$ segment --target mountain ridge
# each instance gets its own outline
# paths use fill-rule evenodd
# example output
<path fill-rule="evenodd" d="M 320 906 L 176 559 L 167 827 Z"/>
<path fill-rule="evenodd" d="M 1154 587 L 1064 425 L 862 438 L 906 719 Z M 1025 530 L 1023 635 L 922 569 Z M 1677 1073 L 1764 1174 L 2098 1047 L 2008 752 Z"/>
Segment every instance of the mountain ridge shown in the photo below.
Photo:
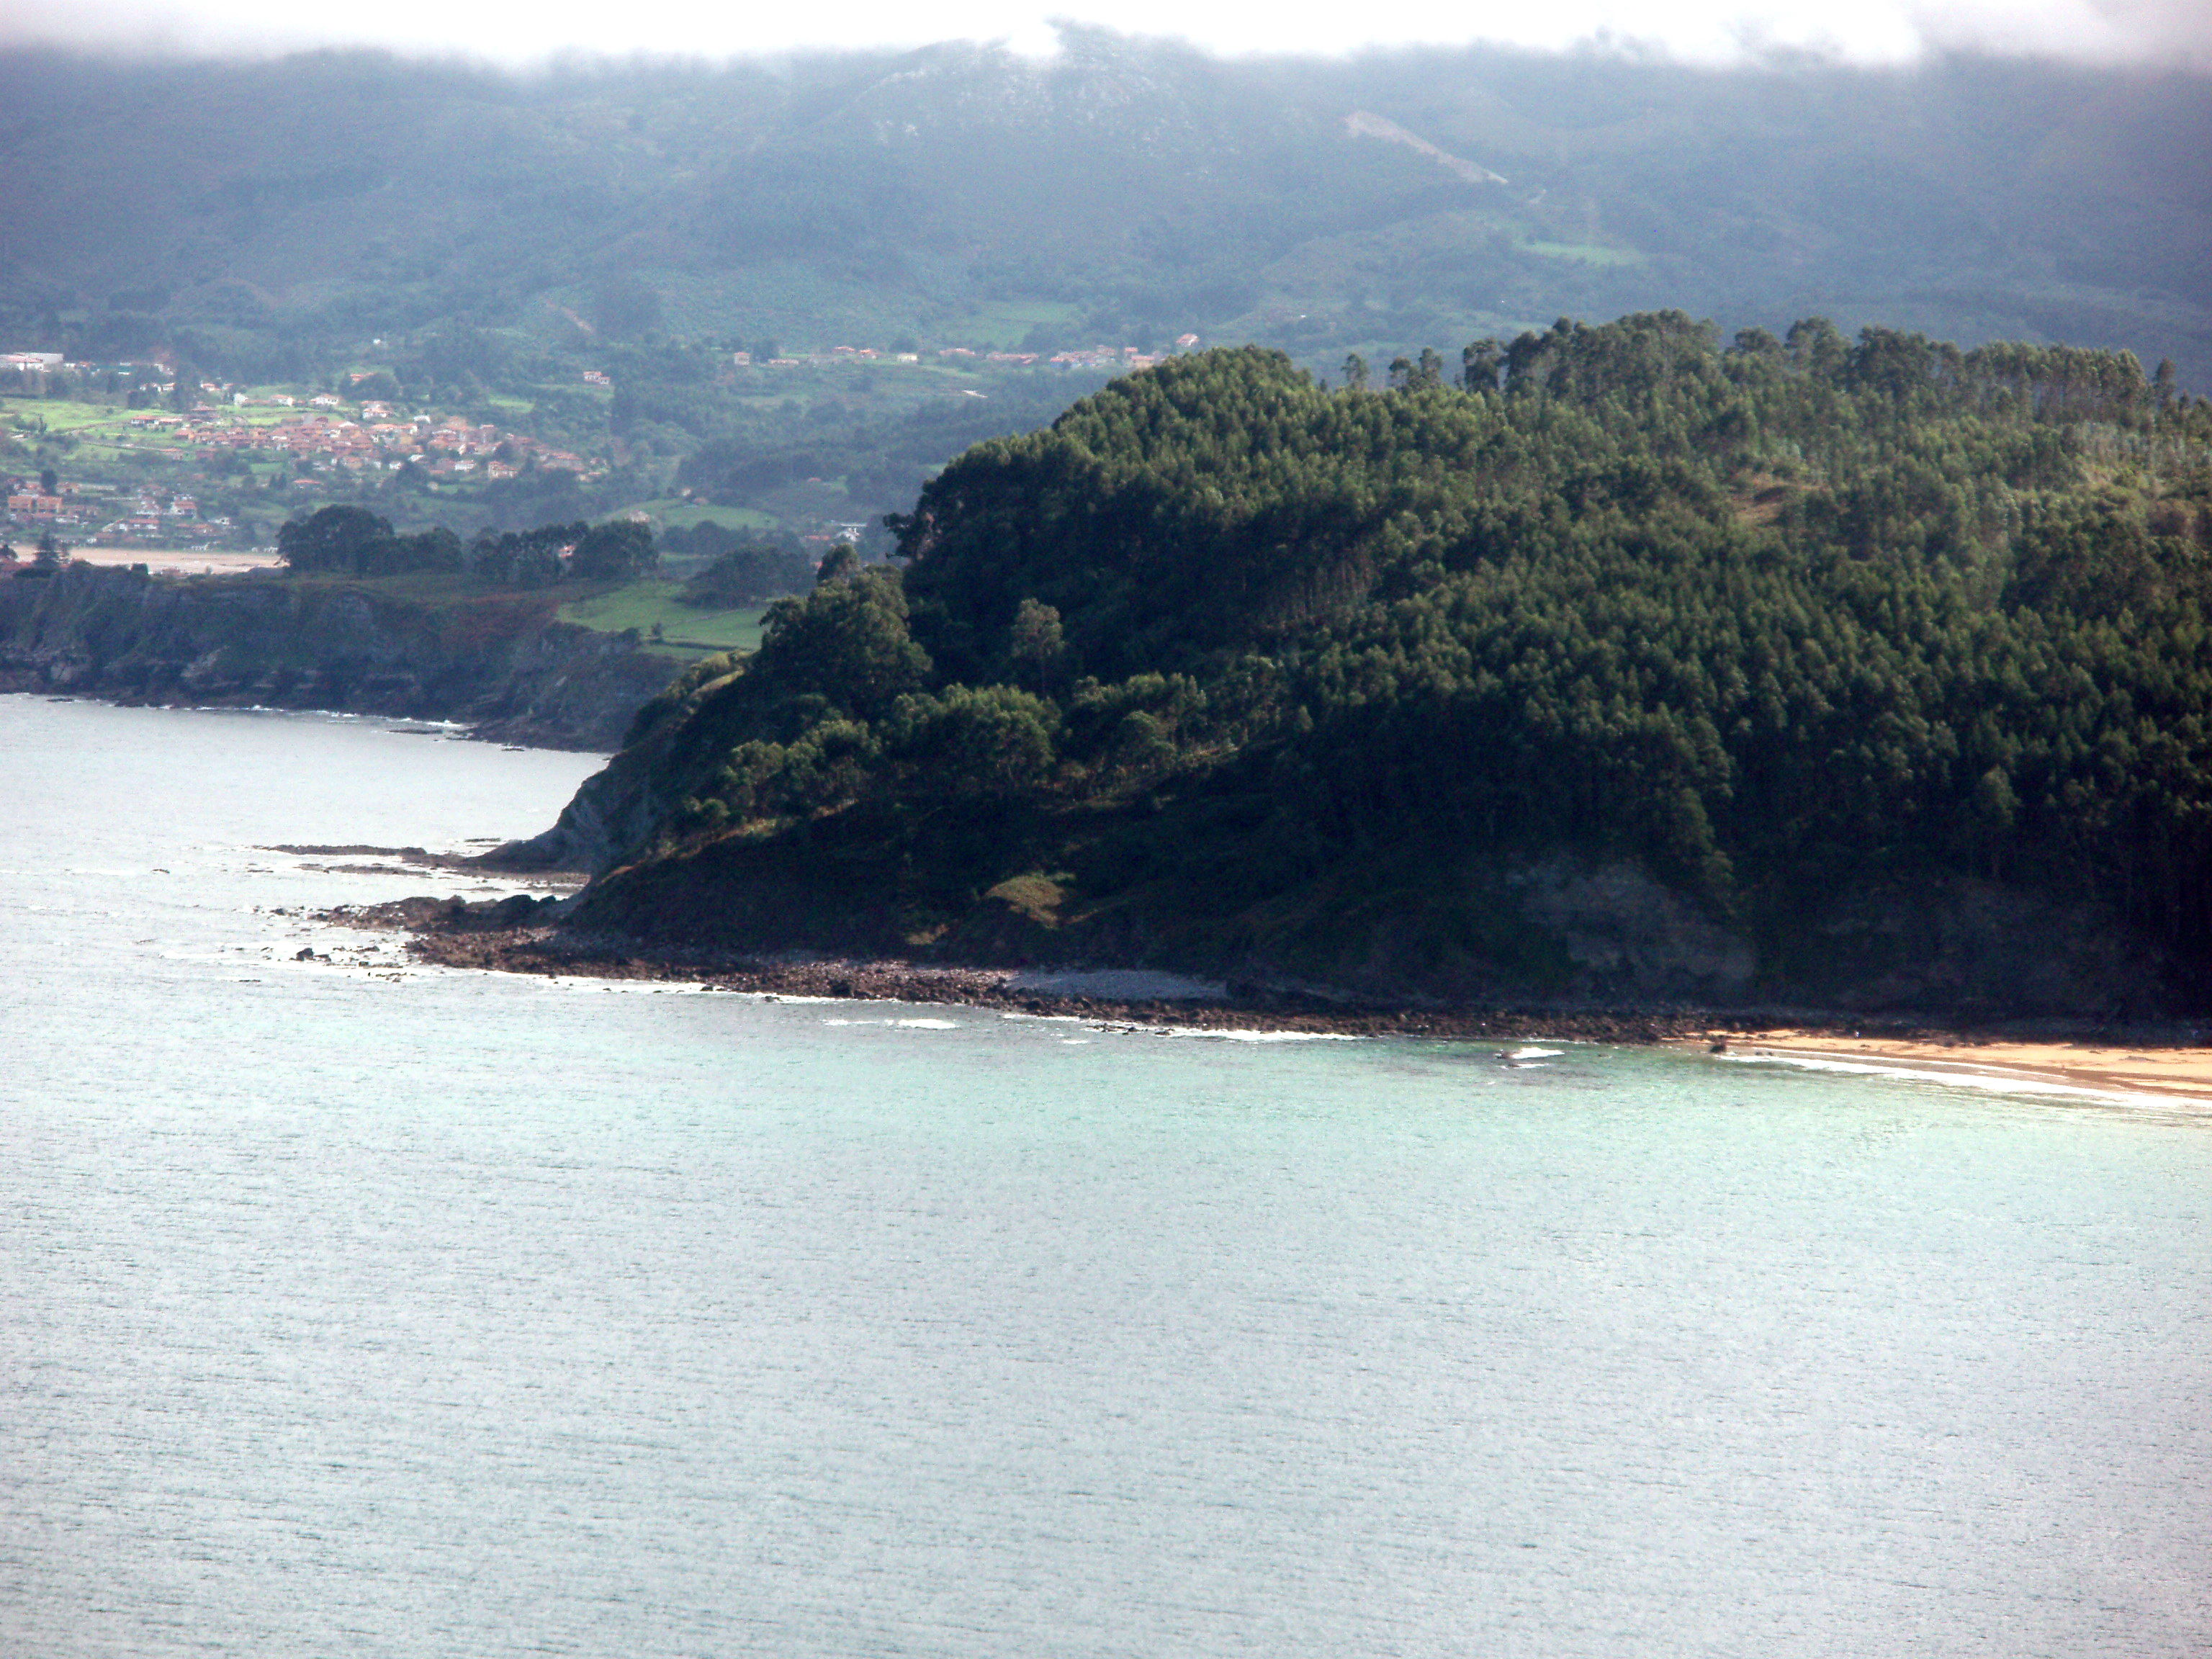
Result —
<path fill-rule="evenodd" d="M 0 325 L 15 344 L 120 355 L 180 342 L 204 359 L 337 351 L 451 320 L 559 343 L 548 304 L 596 316 L 595 290 L 620 276 L 656 293 L 669 335 L 981 338 L 1000 306 L 1062 307 L 1067 342 L 1147 331 L 1274 343 L 1324 364 L 1349 347 L 1409 349 L 1547 324 L 1555 315 L 1670 306 L 1771 327 L 1808 312 L 1968 339 L 2026 334 L 2173 357 L 2192 384 L 2212 380 L 2212 192 L 2190 161 L 2212 136 L 2212 80 L 1954 58 L 1913 73 L 1813 68 L 1724 72 L 1486 51 L 1380 54 L 1342 62 L 1212 60 L 1189 49 L 1073 30 L 1062 58 L 1042 64 L 972 45 L 711 67 L 609 64 L 524 76 L 352 52 L 243 64 L 129 64 L 20 50 L 0 53 L 0 89 L 14 115 L 0 138 L 20 204 L 0 230 Z M 1345 124 L 1366 116 L 1431 148 L 1356 137 Z M 1476 180 L 1446 172 L 1435 155 L 1480 156 Z"/>

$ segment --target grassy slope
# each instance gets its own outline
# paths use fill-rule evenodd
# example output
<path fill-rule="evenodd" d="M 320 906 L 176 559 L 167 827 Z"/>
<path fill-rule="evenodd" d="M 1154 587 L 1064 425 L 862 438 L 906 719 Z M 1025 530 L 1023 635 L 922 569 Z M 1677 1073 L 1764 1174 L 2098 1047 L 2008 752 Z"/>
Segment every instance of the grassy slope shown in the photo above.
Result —
<path fill-rule="evenodd" d="M 758 647 L 762 607 L 708 611 L 685 606 L 678 598 L 683 585 L 674 580 L 647 580 L 593 592 L 560 606 L 559 619 L 607 633 L 634 629 L 648 639 L 656 623 L 664 629 L 659 648 L 687 657 Z"/>
<path fill-rule="evenodd" d="M 485 587 L 457 573 L 419 573 L 368 579 L 332 576 L 285 577 L 273 573 L 249 578 L 258 582 L 279 581 L 301 594 L 352 590 L 417 609 L 432 626 L 473 631 L 492 616 L 552 618 L 600 632 L 618 634 L 632 629 L 647 637 L 656 622 L 664 628 L 663 653 L 686 658 L 758 647 L 763 607 L 702 612 L 678 602 L 681 582 L 653 579 L 618 585 L 580 584 L 550 589 L 507 590 Z"/>
<path fill-rule="evenodd" d="M 703 612 L 679 604 L 680 581 L 649 580 L 624 584 L 574 584 L 555 588 L 508 589 L 487 587 L 456 572 L 424 572 L 367 579 L 331 575 L 289 576 L 273 571 L 228 580 L 278 585 L 316 605 L 343 592 L 355 592 L 400 607 L 417 619 L 415 624 L 460 652 L 506 641 L 555 620 L 612 635 L 635 629 L 649 651 L 682 662 L 732 650 L 751 651 L 758 647 L 763 607 Z M 663 640 L 649 639 L 655 622 L 663 625 Z"/>

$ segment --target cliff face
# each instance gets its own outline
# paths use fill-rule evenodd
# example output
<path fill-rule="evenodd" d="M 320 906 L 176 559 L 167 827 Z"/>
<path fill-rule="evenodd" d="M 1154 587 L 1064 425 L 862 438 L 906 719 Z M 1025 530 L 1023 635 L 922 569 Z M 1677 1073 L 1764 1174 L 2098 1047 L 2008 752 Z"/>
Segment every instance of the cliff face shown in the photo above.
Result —
<path fill-rule="evenodd" d="M 584 870 L 600 874 L 640 854 L 648 845 L 676 800 L 655 775 L 659 745 L 623 748 L 602 770 L 586 781 L 551 828 L 536 836 L 502 846 L 492 857 L 501 867 L 516 870 Z"/>
<path fill-rule="evenodd" d="M 555 594 L 465 596 L 432 605 L 352 584 L 264 576 L 174 581 L 120 568 L 72 565 L 49 578 L 0 580 L 0 690 L 65 692 L 123 702 L 326 709 L 467 723 L 483 737 L 552 747 L 611 750 L 638 708 L 666 684 L 676 665 L 638 648 L 634 640 L 556 622 Z"/>

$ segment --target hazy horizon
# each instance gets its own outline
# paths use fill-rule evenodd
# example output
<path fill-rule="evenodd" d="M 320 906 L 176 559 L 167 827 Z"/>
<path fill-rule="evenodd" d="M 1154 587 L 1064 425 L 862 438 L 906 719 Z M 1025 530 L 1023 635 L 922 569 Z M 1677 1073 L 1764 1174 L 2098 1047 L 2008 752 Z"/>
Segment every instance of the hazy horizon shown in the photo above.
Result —
<path fill-rule="evenodd" d="M 1872 0 L 1857 5 L 1833 0 L 1573 0 L 1537 11 L 1492 3 L 1472 9 L 1423 0 L 1394 0 L 1354 9 L 1313 7 L 1261 20 L 1244 7 L 1131 0 L 1088 7 L 1018 0 L 971 0 L 919 9 L 872 0 L 765 16 L 702 15 L 679 0 L 642 0 L 617 12 L 581 9 L 559 16 L 505 3 L 459 11 L 420 0 L 400 0 L 369 13 L 304 15 L 284 0 L 21 0 L 0 23 L 0 49 L 40 47 L 183 58 L 269 57 L 322 48 L 362 47 L 529 69 L 569 58 L 732 59 L 825 51 L 902 49 L 957 40 L 1005 45 L 1028 56 L 1051 57 L 1063 25 L 1178 42 L 1218 57 L 1336 57 L 1364 51 L 1480 46 L 1601 52 L 1711 68 L 1812 60 L 1841 65 L 1904 67 L 1953 52 L 2201 71 L 2212 70 L 2212 11 L 2181 0 Z"/>

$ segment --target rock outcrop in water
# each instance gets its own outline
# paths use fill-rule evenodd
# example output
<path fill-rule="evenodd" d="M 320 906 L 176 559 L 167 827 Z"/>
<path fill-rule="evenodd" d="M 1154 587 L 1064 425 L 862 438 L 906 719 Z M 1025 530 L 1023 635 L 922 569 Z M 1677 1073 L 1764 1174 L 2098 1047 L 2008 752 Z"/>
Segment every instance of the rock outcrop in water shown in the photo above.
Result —
<path fill-rule="evenodd" d="M 497 593 L 422 604 L 359 583 L 262 575 L 180 580 L 156 578 L 137 570 L 74 564 L 49 577 L 0 581 L 0 690 L 57 692 L 130 702 L 324 709 L 466 723 L 483 737 L 551 747 L 612 750 L 639 708 L 665 686 L 676 665 L 639 647 L 635 637 L 596 632 L 556 620 L 554 594 Z"/>

